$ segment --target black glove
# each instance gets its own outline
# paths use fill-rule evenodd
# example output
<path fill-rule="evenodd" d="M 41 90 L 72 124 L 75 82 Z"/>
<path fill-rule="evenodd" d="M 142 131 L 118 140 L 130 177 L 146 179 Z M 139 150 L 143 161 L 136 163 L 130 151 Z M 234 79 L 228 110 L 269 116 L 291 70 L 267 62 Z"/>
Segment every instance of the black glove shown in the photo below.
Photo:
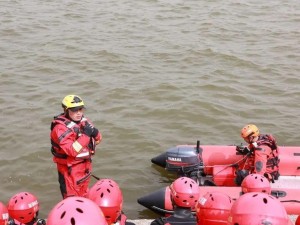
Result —
<path fill-rule="evenodd" d="M 97 137 L 97 136 L 99 132 L 97 128 L 93 127 L 90 123 L 86 122 L 83 128 L 83 133 L 90 137 L 94 137 L 93 138 Z"/>
<path fill-rule="evenodd" d="M 92 135 L 91 133 L 91 137 L 96 138 L 99 132 L 97 128 L 94 127 L 93 130 Z"/>
<path fill-rule="evenodd" d="M 83 128 L 83 133 L 89 137 L 91 137 L 93 133 L 95 128 L 90 124 L 87 122 L 86 122 Z"/>
<path fill-rule="evenodd" d="M 240 146 L 236 146 L 236 149 L 237 153 L 242 155 L 246 155 L 251 152 L 249 148 L 242 145 L 238 145 Z"/>

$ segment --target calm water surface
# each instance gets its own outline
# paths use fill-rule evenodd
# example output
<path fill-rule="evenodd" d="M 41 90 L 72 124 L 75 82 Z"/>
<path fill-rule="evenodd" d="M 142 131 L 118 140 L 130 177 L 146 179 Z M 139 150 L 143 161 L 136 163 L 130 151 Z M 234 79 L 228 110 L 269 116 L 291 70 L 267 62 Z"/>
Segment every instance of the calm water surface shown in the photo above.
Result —
<path fill-rule="evenodd" d="M 204 144 L 237 144 L 241 142 L 239 131 L 245 123 L 256 123 L 263 133 L 274 133 L 280 145 L 299 145 L 300 103 L 300 32 L 300 5 L 298 0 L 276 1 L 230 1 L 136 0 L 69 1 L 5 0 L 0 2 L 0 105 L 0 166 L 1 170 L 0 181 L 1 201 L 5 202 L 17 192 L 26 191 L 34 193 L 41 203 L 41 217 L 46 217 L 50 209 L 61 199 L 58 187 L 56 168 L 51 159 L 49 135 L 51 118 L 61 112 L 60 102 L 66 94 L 78 94 L 84 99 L 87 107 L 86 115 L 91 118 L 103 134 L 103 140 L 94 159 L 94 175 L 103 178 L 112 178 L 120 184 L 124 197 L 124 210 L 130 219 L 156 217 L 136 202 L 138 198 L 169 184 L 175 178 L 162 169 L 152 165 L 150 159 L 171 147 L 180 144 L 194 144 L 198 138 Z"/>

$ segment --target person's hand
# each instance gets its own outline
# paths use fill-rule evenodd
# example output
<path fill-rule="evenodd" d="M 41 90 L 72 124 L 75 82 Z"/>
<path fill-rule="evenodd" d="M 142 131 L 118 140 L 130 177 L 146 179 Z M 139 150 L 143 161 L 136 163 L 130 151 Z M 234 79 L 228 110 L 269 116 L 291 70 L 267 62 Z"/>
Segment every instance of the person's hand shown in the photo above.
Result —
<path fill-rule="evenodd" d="M 86 122 L 83 128 L 83 133 L 90 137 L 96 138 L 99 132 L 97 128 L 93 127 L 90 123 Z"/>
<path fill-rule="evenodd" d="M 99 130 L 97 128 L 93 127 L 93 131 L 91 135 L 91 137 L 96 138 L 98 136 L 99 132 Z"/>
<path fill-rule="evenodd" d="M 87 121 L 83 127 L 83 133 L 89 137 L 92 137 L 92 135 L 94 131 L 95 128 L 89 123 Z"/>
<path fill-rule="evenodd" d="M 237 153 L 241 154 L 242 155 L 248 155 L 246 154 L 250 153 L 250 149 L 247 147 L 240 145 L 235 147 L 237 148 L 236 149 Z"/>

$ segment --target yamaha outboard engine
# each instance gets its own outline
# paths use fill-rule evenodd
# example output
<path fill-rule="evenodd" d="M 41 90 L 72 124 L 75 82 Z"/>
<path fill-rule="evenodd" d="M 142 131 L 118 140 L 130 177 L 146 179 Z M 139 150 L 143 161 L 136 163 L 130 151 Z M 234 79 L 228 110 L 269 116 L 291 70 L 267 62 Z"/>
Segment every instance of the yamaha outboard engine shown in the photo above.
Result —
<path fill-rule="evenodd" d="M 173 171 L 178 173 L 179 175 L 184 176 L 191 177 L 193 172 L 196 172 L 203 168 L 202 154 L 202 150 L 200 147 L 200 143 L 198 140 L 196 148 L 189 146 L 179 146 L 168 149 L 166 153 L 166 169 L 169 171 Z"/>

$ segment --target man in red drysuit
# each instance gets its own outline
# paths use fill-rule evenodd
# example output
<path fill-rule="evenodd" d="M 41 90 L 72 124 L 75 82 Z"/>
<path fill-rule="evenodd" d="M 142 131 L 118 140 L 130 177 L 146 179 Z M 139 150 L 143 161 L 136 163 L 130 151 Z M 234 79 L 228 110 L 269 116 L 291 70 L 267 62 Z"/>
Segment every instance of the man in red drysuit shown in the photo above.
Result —
<path fill-rule="evenodd" d="M 273 182 L 279 178 L 279 168 L 278 147 L 275 138 L 270 134 L 260 134 L 257 126 L 252 124 L 248 124 L 242 128 L 241 133 L 241 137 L 249 144 L 247 148 L 241 149 L 236 148 L 238 151 L 242 151 L 247 153 L 247 157 L 242 169 L 237 171 L 236 184 L 240 185 L 244 177 L 251 173 L 261 174 L 269 179 L 269 181 Z"/>
<path fill-rule="evenodd" d="M 78 95 L 67 95 L 62 101 L 63 113 L 55 117 L 51 124 L 51 131 L 50 135 L 51 141 L 51 151 L 53 155 L 53 161 L 57 164 L 58 178 L 61 193 L 64 198 L 71 196 L 80 196 L 85 197 L 87 194 L 92 168 L 91 156 L 94 155 L 96 145 L 100 143 L 102 139 L 102 136 L 98 129 L 94 127 L 89 119 L 84 116 L 84 111 L 85 109 L 83 100 Z"/>

